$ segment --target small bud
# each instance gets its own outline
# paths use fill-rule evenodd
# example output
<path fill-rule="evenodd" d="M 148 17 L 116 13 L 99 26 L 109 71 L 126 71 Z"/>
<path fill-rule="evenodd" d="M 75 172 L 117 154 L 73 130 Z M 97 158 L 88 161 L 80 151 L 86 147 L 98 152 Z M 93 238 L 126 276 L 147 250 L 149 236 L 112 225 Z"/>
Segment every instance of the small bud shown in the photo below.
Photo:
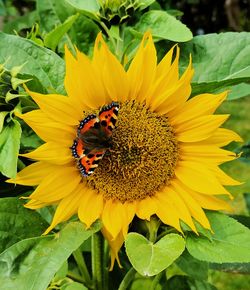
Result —
<path fill-rule="evenodd" d="M 99 12 L 101 18 L 108 26 L 113 25 L 117 25 L 125 22 L 128 21 L 138 7 L 138 1 L 136 0 L 99 0 L 99 1 L 101 8 Z"/>

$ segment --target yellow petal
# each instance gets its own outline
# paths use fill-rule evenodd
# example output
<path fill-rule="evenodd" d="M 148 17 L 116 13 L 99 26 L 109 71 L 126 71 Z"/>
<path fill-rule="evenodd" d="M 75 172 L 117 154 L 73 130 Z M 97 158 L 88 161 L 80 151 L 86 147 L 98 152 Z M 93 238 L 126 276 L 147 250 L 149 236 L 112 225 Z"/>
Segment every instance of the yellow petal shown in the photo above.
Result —
<path fill-rule="evenodd" d="M 221 103 L 225 100 L 227 96 L 227 91 L 216 95 L 212 94 L 202 94 L 194 97 L 188 101 L 181 107 L 177 110 L 175 110 L 169 113 L 168 116 L 172 125 L 175 125 L 183 123 L 201 116 L 204 115 L 209 115 L 214 113 L 214 112 Z"/>
<path fill-rule="evenodd" d="M 218 164 L 229 161 L 233 160 L 236 158 L 236 154 L 233 152 L 227 150 L 221 149 L 216 146 L 197 145 L 193 145 L 193 143 L 182 143 L 180 147 L 180 155 L 182 160 L 190 161 L 211 162 L 218 163 Z"/>
<path fill-rule="evenodd" d="M 193 191 L 189 193 L 191 194 L 191 196 L 197 201 L 202 208 L 212 210 L 224 210 L 231 211 L 232 209 L 232 207 L 225 201 L 220 199 L 213 196 L 210 196 L 197 193 Z"/>
<path fill-rule="evenodd" d="M 58 205 L 56 210 L 51 224 L 48 229 L 44 232 L 44 235 L 48 234 L 48 233 L 60 223 L 69 219 L 75 214 L 77 213 L 81 196 L 81 191 L 78 189 L 70 194 L 70 195 L 62 199 Z"/>
<path fill-rule="evenodd" d="M 72 145 L 72 141 L 75 139 L 76 133 L 76 128 L 73 128 L 69 126 L 60 124 L 60 123 L 52 121 L 40 110 L 36 110 L 29 112 L 20 116 L 37 134 L 40 137 L 45 141 L 48 142 L 54 142 L 56 143 L 60 141 L 60 143 L 65 145 L 64 146 L 70 147 Z"/>
<path fill-rule="evenodd" d="M 155 199 L 156 198 L 148 197 L 139 201 L 138 201 L 137 205 L 136 214 L 140 219 L 150 220 L 150 217 L 156 212 L 157 208 L 157 203 Z"/>
<path fill-rule="evenodd" d="M 121 203 L 119 202 L 108 200 L 105 204 L 103 210 L 102 217 L 102 221 L 104 226 L 109 232 L 114 239 L 116 238 L 119 233 L 120 232 L 121 232 L 124 226 L 125 221 L 127 220 L 126 213 L 125 209 Z"/>
<path fill-rule="evenodd" d="M 167 53 L 162 59 L 158 65 L 157 64 L 156 75 L 156 79 L 161 78 L 163 75 L 163 78 L 165 78 L 165 81 L 169 81 L 165 77 L 169 76 L 168 70 L 171 68 L 171 76 L 172 82 L 176 82 L 179 78 L 179 58 L 180 50 L 178 46 L 176 45 L 174 45 Z M 173 54 L 175 47 L 176 49 L 176 54 L 175 59 L 172 63 Z"/>
<path fill-rule="evenodd" d="M 223 187 L 211 171 L 205 166 L 201 163 L 190 161 L 179 161 L 176 168 L 175 173 L 178 180 L 179 180 L 188 187 L 193 190 L 204 194 L 213 195 L 226 194 L 230 195 L 227 190 Z"/>
<path fill-rule="evenodd" d="M 108 242 L 111 250 L 111 262 L 110 269 L 108 270 L 112 271 L 113 269 L 115 260 L 116 260 L 120 268 L 122 268 L 119 258 L 118 253 L 124 242 L 124 237 L 122 232 L 119 233 L 115 239 L 112 236 L 104 226 L 103 226 L 101 231 L 105 238 Z"/>
<path fill-rule="evenodd" d="M 182 232 L 179 221 L 179 216 L 175 209 L 167 199 L 162 200 L 161 195 L 160 195 L 157 200 L 157 207 L 156 214 L 162 222 L 175 228 L 179 231 Z"/>
<path fill-rule="evenodd" d="M 148 91 L 145 97 L 147 106 L 150 107 L 152 103 L 153 100 L 166 93 L 169 89 L 170 88 L 176 87 L 177 84 L 179 79 L 179 70 L 178 66 L 179 60 L 179 51 L 180 53 L 179 47 L 175 45 L 165 56 L 158 65 L 156 69 L 156 76 L 154 81 Z M 173 51 L 176 46 L 176 55 L 174 60 L 172 64 Z"/>
<path fill-rule="evenodd" d="M 48 175 L 53 172 L 57 170 L 57 166 L 55 166 L 51 164 L 43 162 L 36 162 L 24 168 L 22 171 L 18 172 L 17 176 L 15 178 L 9 179 L 5 182 L 11 183 L 29 186 L 33 186 L 37 185 L 42 182 L 43 179 Z"/>
<path fill-rule="evenodd" d="M 44 202 L 51 202 L 59 200 L 64 198 L 75 190 L 81 181 L 81 177 L 76 167 L 65 167 L 58 166 L 58 168 L 55 172 L 51 173 L 44 179 L 42 181 L 36 189 L 31 195 L 30 198 L 38 200 Z"/>
<path fill-rule="evenodd" d="M 179 219 L 183 220 L 193 231 L 197 233 L 195 226 L 191 217 L 189 209 L 187 207 L 184 202 L 179 196 L 177 192 L 176 192 L 168 186 L 165 187 L 165 188 L 161 190 L 161 196 L 160 200 L 167 203 L 171 204 L 172 208 L 174 208 L 178 216 L 179 214 Z"/>
<path fill-rule="evenodd" d="M 135 99 L 141 102 L 145 101 L 146 94 L 148 91 L 155 77 L 156 68 L 157 60 L 155 47 L 150 33 L 145 33 L 139 48 L 135 56 L 130 65 L 127 73 L 130 86 L 129 99 Z"/>
<path fill-rule="evenodd" d="M 128 96 L 128 91 L 129 87 L 128 86 L 127 75 L 123 67 L 118 60 L 110 51 L 108 47 L 104 41 L 100 32 L 97 37 L 94 49 L 94 54 L 93 63 L 94 67 L 98 67 L 97 73 L 99 73 L 101 79 L 104 86 L 111 100 L 116 101 L 123 101 L 127 100 Z"/>
<path fill-rule="evenodd" d="M 34 200 L 33 199 L 31 200 L 23 206 L 30 209 L 34 209 L 32 210 L 42 208 L 49 205 L 54 204 L 52 203 L 45 203 L 40 201 Z"/>
<path fill-rule="evenodd" d="M 82 114 L 79 114 L 79 110 L 75 109 L 78 104 L 76 104 L 67 97 L 61 95 L 51 94 L 45 95 L 30 91 L 26 86 L 26 90 L 33 99 L 38 105 L 43 112 L 52 120 L 68 125 L 78 125 L 79 121 L 82 117 Z"/>
<path fill-rule="evenodd" d="M 94 190 L 91 189 L 86 186 L 86 187 L 82 188 L 81 194 L 82 196 L 79 206 L 78 214 L 79 218 L 86 226 L 88 228 L 100 217 L 103 209 L 103 198 L 101 194 L 97 194 Z"/>
<path fill-rule="evenodd" d="M 209 115 L 207 116 L 203 116 L 182 124 L 175 126 L 175 130 L 176 134 L 178 140 L 182 142 L 191 142 L 200 141 L 208 138 L 213 135 L 213 134 L 218 127 L 224 123 L 229 116 L 230 115 Z"/>
<path fill-rule="evenodd" d="M 78 51 L 77 52 L 77 58 L 81 69 L 80 73 L 82 74 L 82 78 L 81 81 L 85 87 L 86 96 L 84 96 L 84 101 L 89 107 L 94 108 L 99 108 L 105 104 L 106 104 L 112 101 L 112 100 L 108 94 L 106 88 L 106 84 L 104 84 L 102 80 L 100 75 L 102 68 L 102 66 L 96 66 L 93 59 L 93 64 L 86 55 Z M 97 39 L 96 42 L 98 41 Z M 84 83 L 83 81 L 84 78 Z"/>
<path fill-rule="evenodd" d="M 178 195 L 182 198 L 186 205 L 189 209 L 192 215 L 203 227 L 207 229 L 211 229 L 210 224 L 205 214 L 200 205 L 190 194 L 190 192 L 193 190 L 190 190 L 177 180 L 173 180 L 171 184 L 172 187 L 174 191 L 178 193 Z"/>
<path fill-rule="evenodd" d="M 69 97 L 74 103 L 79 104 L 79 111 L 80 111 L 91 108 L 87 104 L 87 99 L 88 95 L 86 87 L 87 87 L 88 83 L 84 80 L 85 72 L 82 76 L 82 70 L 85 69 L 87 72 L 88 70 L 87 66 L 90 66 L 90 60 L 89 62 L 85 64 L 85 68 L 80 68 L 80 64 L 76 59 L 71 53 L 67 47 L 65 45 L 65 55 L 66 73 L 64 81 L 65 88 Z"/>
<path fill-rule="evenodd" d="M 225 146 L 229 144 L 229 143 L 233 141 L 238 142 L 243 142 L 243 139 L 235 132 L 228 129 L 222 128 L 218 128 L 213 134 L 212 136 L 205 140 L 203 140 L 199 142 L 197 142 L 197 146 L 198 144 L 200 145 L 204 144 L 209 145 L 213 145 L 213 144 L 219 147 Z"/>
<path fill-rule="evenodd" d="M 59 143 L 58 144 L 50 142 L 49 142 L 42 145 L 33 151 L 25 154 L 19 154 L 22 156 L 33 159 L 43 161 L 50 163 L 61 165 L 69 163 L 72 163 L 73 160 L 69 147 L 66 147 Z"/>
<path fill-rule="evenodd" d="M 172 84 L 168 86 L 171 88 L 161 95 L 155 97 L 150 105 L 151 109 L 161 115 L 162 115 L 166 114 L 175 109 L 179 106 L 183 106 L 183 105 L 187 100 L 190 95 L 191 91 L 191 80 L 194 72 L 192 68 L 191 59 L 189 65 L 186 70 L 183 74 L 180 79 L 176 84 L 177 85 Z"/>
<path fill-rule="evenodd" d="M 231 186 L 235 186 L 240 185 L 243 183 L 238 181 L 237 181 L 232 178 L 223 171 L 217 166 L 211 166 L 210 164 L 210 169 L 215 175 L 220 182 L 221 184 Z"/>

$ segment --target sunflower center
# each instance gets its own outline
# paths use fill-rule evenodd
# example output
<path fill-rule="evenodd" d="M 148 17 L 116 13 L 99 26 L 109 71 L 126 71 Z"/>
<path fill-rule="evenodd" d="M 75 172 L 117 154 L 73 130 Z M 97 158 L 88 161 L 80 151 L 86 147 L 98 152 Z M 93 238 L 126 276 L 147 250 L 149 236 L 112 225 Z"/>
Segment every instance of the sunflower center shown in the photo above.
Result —
<path fill-rule="evenodd" d="M 93 174 L 87 180 L 88 184 L 103 195 L 106 200 L 110 199 L 122 202 L 130 202 L 143 199 L 149 196 L 153 196 L 161 187 L 168 184 L 171 179 L 174 175 L 175 168 L 178 158 L 178 144 L 174 134 L 173 129 L 170 125 L 166 116 L 160 116 L 148 110 L 145 106 L 134 101 L 127 101 L 120 104 L 120 108 L 116 126 L 112 135 L 112 147 L 105 155 Z"/>

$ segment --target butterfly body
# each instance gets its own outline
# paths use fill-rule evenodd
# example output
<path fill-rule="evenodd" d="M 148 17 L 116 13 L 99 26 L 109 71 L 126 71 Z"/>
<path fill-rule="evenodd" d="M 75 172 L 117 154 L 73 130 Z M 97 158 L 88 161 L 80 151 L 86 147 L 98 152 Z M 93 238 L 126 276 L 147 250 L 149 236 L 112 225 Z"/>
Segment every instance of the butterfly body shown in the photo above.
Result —
<path fill-rule="evenodd" d="M 98 118 L 96 115 L 92 114 L 88 116 L 80 122 L 77 131 L 77 137 L 74 142 L 71 148 L 72 152 L 72 156 L 77 160 L 78 167 L 81 173 L 85 177 L 91 175 L 94 171 L 103 157 L 107 150 L 111 148 L 111 142 L 112 132 L 115 127 L 116 122 L 119 108 L 119 104 L 115 102 L 101 108 Z"/>

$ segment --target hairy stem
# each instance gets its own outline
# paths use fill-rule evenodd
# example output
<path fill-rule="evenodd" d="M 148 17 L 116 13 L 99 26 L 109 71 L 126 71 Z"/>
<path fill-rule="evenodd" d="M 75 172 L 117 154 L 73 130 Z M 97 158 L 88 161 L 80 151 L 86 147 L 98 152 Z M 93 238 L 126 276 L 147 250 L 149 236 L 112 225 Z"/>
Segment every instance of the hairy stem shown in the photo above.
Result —
<path fill-rule="evenodd" d="M 103 271 L 102 252 L 102 237 L 100 233 L 96 233 L 92 235 L 92 269 L 94 288 L 96 290 L 102 290 L 103 288 Z"/>

